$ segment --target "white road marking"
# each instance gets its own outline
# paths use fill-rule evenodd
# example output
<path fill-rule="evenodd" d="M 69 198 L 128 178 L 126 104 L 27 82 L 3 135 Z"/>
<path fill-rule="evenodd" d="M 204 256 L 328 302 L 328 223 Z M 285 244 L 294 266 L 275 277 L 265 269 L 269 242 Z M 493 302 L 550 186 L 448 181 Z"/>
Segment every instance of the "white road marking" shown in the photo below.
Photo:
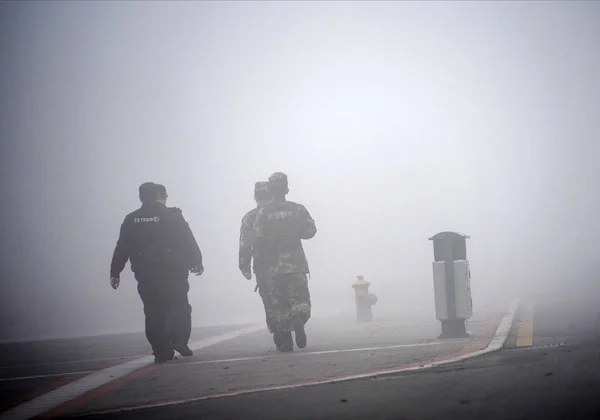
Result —
<path fill-rule="evenodd" d="M 509 307 L 508 312 L 503 318 L 494 336 L 485 349 L 462 355 L 436 362 L 410 367 L 402 367 L 387 369 L 361 374 L 352 375 L 341 377 L 310 381 L 287 385 L 272 386 L 228 392 L 217 394 L 205 395 L 197 397 L 178 400 L 152 403 L 129 407 L 118 408 L 83 414 L 81 415 L 98 414 L 107 414 L 134 411 L 145 409 L 170 406 L 204 400 L 250 394 L 262 392 L 283 390 L 309 386 L 349 381 L 359 379 L 372 378 L 376 376 L 422 370 L 456 362 L 500 350 L 504 345 L 507 339 L 519 305 L 519 300 L 514 300 Z"/>
<path fill-rule="evenodd" d="M 299 352 L 285 355 L 286 358 L 290 356 L 302 356 L 332 354 L 354 352 L 376 351 L 379 350 L 428 346 L 447 344 L 451 342 L 458 343 L 469 341 L 464 339 L 448 340 L 444 342 L 430 342 L 395 345 L 360 348 L 342 349 L 308 352 Z M 277 359 L 279 355 L 276 356 L 264 355 L 262 356 L 252 356 L 236 358 L 212 360 L 192 361 L 186 361 L 186 359 L 178 359 L 179 361 L 165 365 L 168 366 L 179 366 L 183 364 L 188 365 L 205 364 L 228 363 L 241 361 L 264 360 Z M 77 375 L 94 373 L 100 370 L 95 370 L 58 373 L 36 375 L 4 378 L 0 378 L 0 382 L 4 382 L 26 380 Z M 105 359 L 97 359 L 100 360 L 107 360 Z"/>
<path fill-rule="evenodd" d="M 371 347 L 346 349 L 341 349 L 307 352 L 298 352 L 281 355 L 272 356 L 268 355 L 258 356 L 252 356 L 236 358 L 212 360 L 190 361 L 191 362 L 183 361 L 171 364 L 168 366 L 177 366 L 183 364 L 187 365 L 204 364 L 227 363 L 242 361 L 263 360 L 267 360 L 288 357 L 331 354 L 354 352 L 376 351 L 379 350 L 405 348 L 412 348 L 416 347 L 440 345 L 451 343 L 459 343 L 468 341 L 470 340 L 460 339 L 458 340 L 448 340 L 444 342 L 434 342 L 416 343 L 395 345 Z"/>
<path fill-rule="evenodd" d="M 102 358 L 82 359 L 52 362 L 36 363 L 17 365 L 4 365 L 0 366 L 0 370 L 5 370 L 23 368 L 52 366 L 64 364 L 77 364 L 81 363 L 102 362 L 106 361 L 107 362 L 117 360 L 122 360 L 124 361 L 132 359 L 140 358 L 149 355 L 147 354 L 140 355 L 126 356 L 114 357 Z"/>
<path fill-rule="evenodd" d="M 142 367 L 152 364 L 154 360 L 154 356 L 145 356 L 131 361 L 106 368 L 63 386 L 26 402 L 0 414 L 0 420 L 22 420 L 29 419 L 42 414 L 59 406 L 85 393 L 126 375 Z M 195 342 L 189 345 L 192 350 L 198 350 L 219 343 L 236 338 L 242 335 L 258 331 L 266 327 L 259 325 L 245 328 L 228 333 L 212 337 Z"/>
<path fill-rule="evenodd" d="M 18 377 L 0 378 L 0 382 L 16 381 L 23 380 L 27 380 L 43 378 L 60 377 L 65 376 L 69 376 L 83 374 L 88 374 L 97 372 L 93 370 L 91 371 L 69 372 L 64 373 L 44 374 L 40 375 L 24 376 Z"/>
<path fill-rule="evenodd" d="M 12 365 L 8 365 L 0 366 L 0 369 L 12 369 L 34 367 L 38 367 L 51 366 L 65 364 L 72 364 L 94 362 L 108 361 L 119 360 L 125 360 L 137 358 L 147 356 L 145 355 L 135 355 L 137 356 L 117 357 L 107 358 L 85 359 L 76 360 L 68 361 L 62 361 L 42 363 L 34 364 Z"/>

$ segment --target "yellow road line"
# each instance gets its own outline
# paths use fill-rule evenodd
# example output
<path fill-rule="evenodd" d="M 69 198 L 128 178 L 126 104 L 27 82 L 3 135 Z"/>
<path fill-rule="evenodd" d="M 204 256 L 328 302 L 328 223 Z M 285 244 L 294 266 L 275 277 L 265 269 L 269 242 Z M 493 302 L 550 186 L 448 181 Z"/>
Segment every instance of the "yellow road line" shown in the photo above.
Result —
<path fill-rule="evenodd" d="M 522 307 L 520 319 L 518 326 L 518 330 L 516 343 L 516 347 L 527 347 L 533 345 L 533 337 L 534 315 L 534 305 L 531 301 Z"/>

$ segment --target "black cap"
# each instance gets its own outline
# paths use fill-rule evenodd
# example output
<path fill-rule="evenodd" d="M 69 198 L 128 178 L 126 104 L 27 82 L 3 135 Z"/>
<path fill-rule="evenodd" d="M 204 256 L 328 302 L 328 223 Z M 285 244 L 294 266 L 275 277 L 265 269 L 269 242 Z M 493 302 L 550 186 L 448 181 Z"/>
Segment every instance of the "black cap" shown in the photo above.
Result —
<path fill-rule="evenodd" d="M 145 182 L 139 186 L 139 198 L 142 203 L 152 202 L 152 201 L 156 200 L 158 192 L 158 187 L 155 183 L 151 182 Z"/>

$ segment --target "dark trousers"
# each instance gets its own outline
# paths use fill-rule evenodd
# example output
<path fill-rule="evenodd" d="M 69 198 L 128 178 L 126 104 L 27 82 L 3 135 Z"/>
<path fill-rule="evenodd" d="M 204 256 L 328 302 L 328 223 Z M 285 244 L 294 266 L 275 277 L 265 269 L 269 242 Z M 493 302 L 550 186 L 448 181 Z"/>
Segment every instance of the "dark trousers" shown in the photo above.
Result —
<path fill-rule="evenodd" d="M 151 274 L 135 274 L 138 281 L 138 290 L 144 306 L 146 336 L 156 356 L 161 357 L 169 357 L 173 355 L 173 347 L 179 345 L 187 345 L 191 334 L 191 306 L 188 300 L 189 283 L 188 278 L 188 271 L 176 273 L 172 272 L 155 272 Z"/>

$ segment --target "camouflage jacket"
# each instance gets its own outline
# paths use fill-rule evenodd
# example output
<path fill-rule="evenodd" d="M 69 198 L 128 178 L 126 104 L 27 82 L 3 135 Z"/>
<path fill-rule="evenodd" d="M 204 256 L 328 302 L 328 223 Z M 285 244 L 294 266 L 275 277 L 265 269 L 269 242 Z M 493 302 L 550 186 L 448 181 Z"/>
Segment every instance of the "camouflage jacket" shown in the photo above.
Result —
<path fill-rule="evenodd" d="M 253 242 L 256 256 L 264 265 L 269 275 L 278 275 L 292 273 L 309 273 L 308 263 L 302 245 L 302 239 L 311 239 L 317 232 L 315 223 L 308 211 L 303 205 L 289 201 L 275 201 L 258 208 L 253 231 Z"/>
<path fill-rule="evenodd" d="M 239 245 L 239 268 L 241 272 L 246 273 L 250 272 L 253 253 L 253 229 L 258 209 L 254 208 L 247 213 L 242 219 L 240 232 Z M 254 267 L 254 272 L 256 272 L 256 261 Z"/>

